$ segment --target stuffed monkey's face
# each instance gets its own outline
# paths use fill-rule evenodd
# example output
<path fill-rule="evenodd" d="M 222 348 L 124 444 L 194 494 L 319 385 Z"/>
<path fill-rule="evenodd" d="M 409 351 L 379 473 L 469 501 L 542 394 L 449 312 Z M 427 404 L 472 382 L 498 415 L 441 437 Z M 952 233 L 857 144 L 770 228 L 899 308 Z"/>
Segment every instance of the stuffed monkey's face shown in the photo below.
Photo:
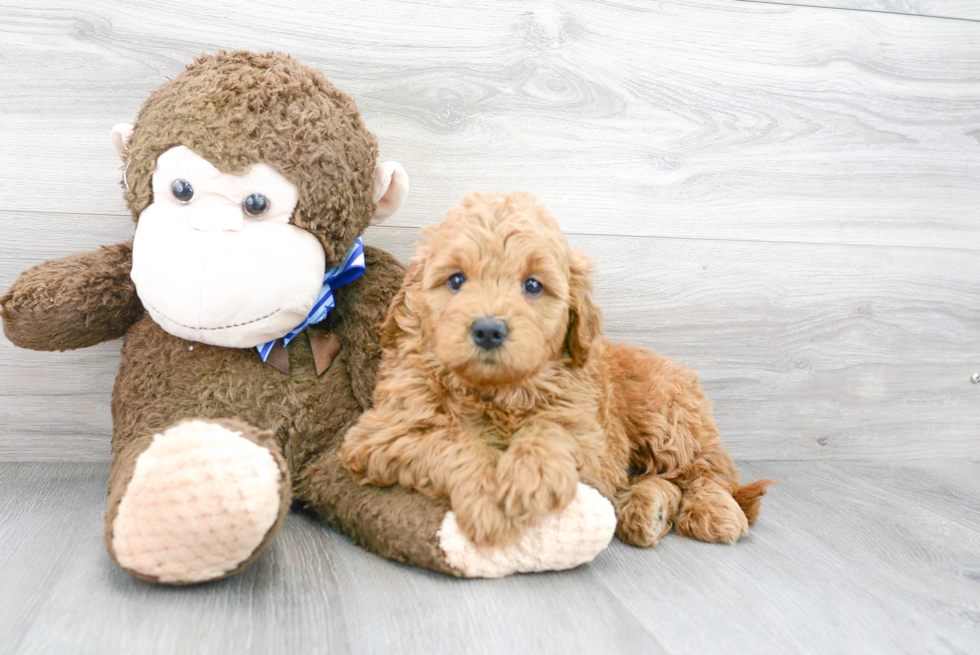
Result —
<path fill-rule="evenodd" d="M 324 251 L 314 234 L 288 223 L 298 200 L 297 188 L 267 164 L 254 164 L 244 176 L 224 173 L 183 145 L 168 150 L 158 158 L 152 178 L 153 202 L 140 215 L 134 240 L 132 276 L 140 299 L 154 321 L 169 333 L 184 339 L 226 347 L 249 348 L 281 337 L 301 323 L 318 299 L 326 267 Z"/>

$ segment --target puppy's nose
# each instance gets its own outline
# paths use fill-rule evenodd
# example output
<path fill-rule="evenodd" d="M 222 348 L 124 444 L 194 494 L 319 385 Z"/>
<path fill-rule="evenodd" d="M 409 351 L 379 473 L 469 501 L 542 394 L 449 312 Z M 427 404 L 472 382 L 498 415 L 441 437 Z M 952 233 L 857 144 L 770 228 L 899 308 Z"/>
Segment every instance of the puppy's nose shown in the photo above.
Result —
<path fill-rule="evenodd" d="M 506 339 L 509 333 L 507 324 L 502 320 L 492 317 L 485 317 L 475 320 L 471 327 L 471 334 L 474 341 L 479 347 L 485 350 L 492 350 L 501 346 Z"/>

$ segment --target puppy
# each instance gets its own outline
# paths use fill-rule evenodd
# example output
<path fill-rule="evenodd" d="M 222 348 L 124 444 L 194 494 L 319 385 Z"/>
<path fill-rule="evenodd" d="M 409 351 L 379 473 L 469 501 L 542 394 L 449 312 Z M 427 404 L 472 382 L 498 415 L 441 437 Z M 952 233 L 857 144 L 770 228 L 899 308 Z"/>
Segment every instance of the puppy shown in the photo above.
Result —
<path fill-rule="evenodd" d="M 593 486 L 613 502 L 617 515 L 617 537 L 631 545 L 652 546 L 674 526 L 679 534 L 711 542 L 735 543 L 754 522 L 770 479 L 742 486 L 730 455 L 724 450 L 707 401 L 693 372 L 648 350 L 606 340 L 601 333 L 601 314 L 591 299 L 590 260 L 580 252 L 571 250 L 550 212 L 528 194 L 471 195 L 441 225 L 428 228 L 382 326 L 384 353 L 372 407 L 347 434 L 341 458 L 362 483 L 406 486 L 434 496 L 448 498 L 463 532 L 479 544 L 504 545 L 517 541 L 531 522 L 572 502 L 578 480 Z"/>

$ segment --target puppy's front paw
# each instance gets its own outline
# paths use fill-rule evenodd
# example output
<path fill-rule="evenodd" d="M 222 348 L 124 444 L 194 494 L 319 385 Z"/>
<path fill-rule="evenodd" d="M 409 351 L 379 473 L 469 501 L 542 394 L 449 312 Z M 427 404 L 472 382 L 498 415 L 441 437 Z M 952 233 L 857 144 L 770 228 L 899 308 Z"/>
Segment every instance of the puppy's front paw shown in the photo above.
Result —
<path fill-rule="evenodd" d="M 590 561 L 609 544 L 616 527 L 616 516 L 612 504 L 594 489 L 579 482 L 574 500 L 563 509 L 532 523 L 517 542 L 505 547 L 480 545 L 467 538 L 460 528 L 455 512 L 447 512 L 438 533 L 439 545 L 449 563 L 464 577 L 497 578 L 517 572 L 554 571 L 572 568 Z"/>
<path fill-rule="evenodd" d="M 572 462 L 541 457 L 539 453 L 523 453 L 519 447 L 513 447 L 501 459 L 497 467 L 498 495 L 506 515 L 525 521 L 563 508 L 569 504 L 575 496 L 578 482 L 578 472 Z"/>
<path fill-rule="evenodd" d="M 507 516 L 495 498 L 491 494 L 481 491 L 469 494 L 456 492 L 452 496 L 451 503 L 459 527 L 467 538 L 477 544 L 488 546 L 504 546 L 514 543 L 522 536 L 523 528 L 519 522 Z"/>
<path fill-rule="evenodd" d="M 345 442 L 341 449 L 341 461 L 362 484 L 370 484 L 380 486 L 391 486 L 398 481 L 392 464 L 386 454 L 386 448 L 367 443 L 361 443 Z"/>

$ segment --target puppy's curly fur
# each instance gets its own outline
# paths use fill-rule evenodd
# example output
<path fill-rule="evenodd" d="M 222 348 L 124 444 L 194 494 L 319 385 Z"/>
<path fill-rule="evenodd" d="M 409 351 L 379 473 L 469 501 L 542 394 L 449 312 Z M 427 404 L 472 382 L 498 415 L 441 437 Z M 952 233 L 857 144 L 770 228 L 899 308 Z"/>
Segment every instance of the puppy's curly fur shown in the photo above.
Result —
<path fill-rule="evenodd" d="M 551 213 L 528 194 L 471 194 L 438 226 L 428 228 L 382 328 L 384 352 L 372 409 L 347 433 L 342 460 L 362 482 L 379 485 L 399 484 L 449 499 L 463 532 L 478 543 L 505 545 L 518 539 L 530 522 L 571 502 L 579 480 L 594 486 L 616 505 L 619 538 L 635 546 L 652 546 L 674 525 L 680 534 L 711 542 L 734 543 L 756 519 L 769 479 L 742 486 L 732 460 L 722 445 L 707 402 L 693 372 L 648 350 L 610 342 L 601 335 L 601 315 L 591 298 L 590 259 L 569 247 Z M 491 316 L 507 325 L 502 343 L 479 346 L 473 323 Z"/>

